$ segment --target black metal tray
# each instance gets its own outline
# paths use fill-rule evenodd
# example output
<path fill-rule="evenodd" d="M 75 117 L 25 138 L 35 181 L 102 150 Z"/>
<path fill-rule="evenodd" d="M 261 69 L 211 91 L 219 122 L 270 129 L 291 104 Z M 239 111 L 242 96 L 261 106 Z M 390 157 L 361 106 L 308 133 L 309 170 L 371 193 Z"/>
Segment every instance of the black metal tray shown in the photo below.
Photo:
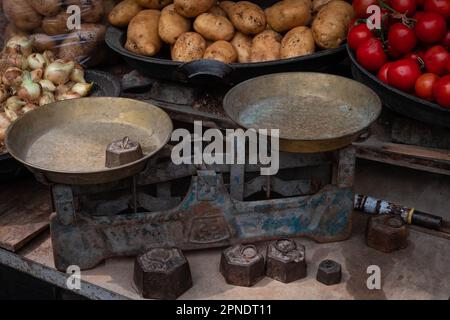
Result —
<path fill-rule="evenodd" d="M 348 54 L 351 60 L 351 66 L 354 79 L 366 85 L 375 91 L 380 97 L 383 103 L 383 105 L 398 113 L 416 120 L 443 127 L 450 128 L 450 109 L 443 108 L 436 104 L 419 98 L 396 89 L 382 82 L 373 74 L 364 69 L 356 60 L 354 52 L 348 47 L 347 48 Z"/>
<path fill-rule="evenodd" d="M 94 82 L 94 85 L 89 96 L 94 96 L 96 97 L 105 96 L 116 97 L 121 95 L 121 85 L 119 80 L 113 76 L 105 72 L 97 70 L 85 70 L 85 79 L 89 82 Z M 29 174 L 27 169 L 22 164 L 17 161 L 8 153 L 0 154 L 0 183 L 10 181 Z"/>
<path fill-rule="evenodd" d="M 200 60 L 184 63 L 170 60 L 169 51 L 166 47 L 162 51 L 157 57 L 148 57 L 135 54 L 125 49 L 124 46 L 126 35 L 126 30 L 113 27 L 109 27 L 106 34 L 105 40 L 108 46 L 122 56 L 129 65 L 145 75 L 157 79 L 174 81 L 197 84 L 211 85 L 222 84 L 236 84 L 248 79 L 267 74 L 296 71 L 323 71 L 328 67 L 337 64 L 346 58 L 347 54 L 343 45 L 335 49 L 324 50 L 305 56 L 279 60 L 266 62 L 252 63 L 241 63 L 225 64 L 221 62 L 212 60 Z"/>

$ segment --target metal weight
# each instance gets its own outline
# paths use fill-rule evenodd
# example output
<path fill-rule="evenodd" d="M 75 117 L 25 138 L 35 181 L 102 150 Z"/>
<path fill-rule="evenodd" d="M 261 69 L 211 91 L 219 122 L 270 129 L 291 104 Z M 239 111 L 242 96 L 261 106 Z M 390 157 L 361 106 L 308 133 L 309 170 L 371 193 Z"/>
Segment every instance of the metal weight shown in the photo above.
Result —
<path fill-rule="evenodd" d="M 325 260 L 320 263 L 317 274 L 316 279 L 318 281 L 326 285 L 332 285 L 337 284 L 341 282 L 342 273 L 340 264 L 332 260 Z"/>
<path fill-rule="evenodd" d="M 220 271 L 228 284 L 249 287 L 255 284 L 264 277 L 265 271 L 265 264 L 263 255 L 259 253 L 256 247 L 252 245 L 237 245 L 224 250 L 222 253 L 220 265 Z"/>
<path fill-rule="evenodd" d="M 305 247 L 295 240 L 286 239 L 282 239 L 270 243 L 267 248 L 267 252 L 266 275 L 276 280 L 286 283 L 292 282 L 307 276 L 307 266 L 305 252 Z"/>
<path fill-rule="evenodd" d="M 192 287 L 192 280 L 189 265 L 181 250 L 176 248 L 167 249 L 161 248 L 155 248 L 137 257 L 135 261 L 134 270 L 134 283 L 138 291 L 144 298 L 151 299 L 175 299 Z"/>
<path fill-rule="evenodd" d="M 374 216 L 369 219 L 366 232 L 366 241 L 368 246 L 380 251 L 387 253 L 406 248 L 408 245 L 409 230 L 403 220 L 399 216 L 385 215 L 380 216 Z"/>

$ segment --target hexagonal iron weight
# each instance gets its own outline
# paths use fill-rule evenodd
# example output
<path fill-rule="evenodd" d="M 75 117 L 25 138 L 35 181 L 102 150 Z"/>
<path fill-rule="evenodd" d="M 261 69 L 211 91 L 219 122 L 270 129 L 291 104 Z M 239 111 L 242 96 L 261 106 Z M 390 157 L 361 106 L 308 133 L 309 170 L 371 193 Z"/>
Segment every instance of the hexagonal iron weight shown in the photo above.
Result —
<path fill-rule="evenodd" d="M 265 264 L 263 255 L 259 253 L 256 247 L 252 245 L 237 245 L 224 250 L 222 253 L 220 265 L 220 271 L 228 284 L 249 287 L 255 284 L 264 277 L 265 271 Z"/>
<path fill-rule="evenodd" d="M 281 239 L 270 243 L 267 249 L 266 275 L 276 280 L 286 283 L 292 282 L 307 276 L 307 267 L 305 253 L 305 247 L 295 240 L 285 239 Z"/>
<path fill-rule="evenodd" d="M 130 141 L 128 137 L 125 137 L 124 139 L 113 142 L 107 146 L 106 155 L 105 166 L 108 168 L 113 168 L 121 166 L 138 160 L 143 157 L 143 153 L 140 144 L 134 141 Z"/>
<path fill-rule="evenodd" d="M 342 274 L 341 269 L 341 265 L 338 263 L 332 260 L 325 260 L 320 263 L 317 273 L 317 275 L 316 280 L 326 285 L 332 285 L 340 283 Z"/>
<path fill-rule="evenodd" d="M 378 216 L 374 216 L 369 219 L 366 232 L 366 241 L 368 246 L 377 250 L 387 253 L 406 248 L 408 245 L 409 230 L 403 220 L 399 217 L 391 215 L 382 215 Z"/>
<path fill-rule="evenodd" d="M 161 248 L 155 248 L 137 257 L 135 261 L 134 270 L 134 282 L 138 291 L 144 298 L 151 299 L 175 299 L 192 287 L 192 280 L 189 265 L 181 250 L 174 248 L 167 249 Z"/>

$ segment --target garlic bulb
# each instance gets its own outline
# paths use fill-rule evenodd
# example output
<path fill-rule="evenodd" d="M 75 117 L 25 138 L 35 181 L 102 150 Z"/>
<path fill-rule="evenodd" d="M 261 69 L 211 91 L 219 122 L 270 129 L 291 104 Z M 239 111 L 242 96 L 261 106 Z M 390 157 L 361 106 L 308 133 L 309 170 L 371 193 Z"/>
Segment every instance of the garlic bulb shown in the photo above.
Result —
<path fill-rule="evenodd" d="M 20 69 L 16 67 L 9 67 L 4 73 L 2 77 L 2 81 L 5 85 L 13 87 L 20 85 L 22 82 L 23 71 Z"/>
<path fill-rule="evenodd" d="M 45 79 L 52 81 L 55 85 L 65 84 L 69 79 L 70 75 L 73 70 L 76 64 L 72 61 L 68 62 L 67 63 L 61 60 L 57 60 L 49 64 L 45 70 L 44 76 L 44 80 Z"/>
<path fill-rule="evenodd" d="M 70 91 L 78 94 L 82 97 L 84 97 L 88 95 L 93 85 L 93 83 L 75 83 L 77 84 L 73 85 Z"/>
<path fill-rule="evenodd" d="M 43 55 L 38 53 L 34 53 L 30 55 L 29 55 L 27 59 L 28 64 L 31 70 L 41 69 L 45 69 L 44 68 L 46 64 L 46 61 Z"/>
<path fill-rule="evenodd" d="M 26 103 L 25 101 L 16 96 L 14 96 L 9 98 L 6 100 L 5 107 L 3 108 L 14 111 L 19 111 Z"/>
<path fill-rule="evenodd" d="M 27 71 L 26 70 L 23 74 L 23 80 L 21 85 L 18 91 L 18 96 L 23 99 L 30 102 L 33 101 L 37 101 L 39 98 L 41 94 L 41 88 L 39 84 L 33 82 L 31 77 L 31 73 Z"/>
<path fill-rule="evenodd" d="M 54 92 L 56 90 L 56 86 L 49 80 L 43 79 L 39 81 L 39 85 L 40 84 L 43 91 L 46 92 L 44 91 L 50 92 Z"/>
<path fill-rule="evenodd" d="M 8 53 L 16 53 L 24 55 L 26 57 L 32 53 L 32 40 L 31 40 L 26 36 L 14 36 L 7 41 L 5 48 L 5 52 Z"/>
<path fill-rule="evenodd" d="M 44 92 L 40 99 L 39 100 L 39 106 L 41 106 L 52 103 L 56 101 L 54 94 L 51 92 Z"/>
<path fill-rule="evenodd" d="M 86 82 L 84 77 L 85 73 L 83 69 L 80 65 L 76 65 L 72 72 L 70 76 L 70 80 L 77 83 L 86 83 Z"/>

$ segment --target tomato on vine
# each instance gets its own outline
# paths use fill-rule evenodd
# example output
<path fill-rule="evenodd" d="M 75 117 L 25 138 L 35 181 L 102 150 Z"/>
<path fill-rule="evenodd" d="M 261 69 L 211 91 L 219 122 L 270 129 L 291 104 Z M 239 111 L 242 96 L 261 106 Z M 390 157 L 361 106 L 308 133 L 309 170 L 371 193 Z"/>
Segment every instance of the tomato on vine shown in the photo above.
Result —
<path fill-rule="evenodd" d="M 417 96 L 421 98 L 426 100 L 433 101 L 434 99 L 433 89 L 439 78 L 440 77 L 433 73 L 425 73 L 420 76 L 416 81 L 415 86 L 415 92 Z"/>
<path fill-rule="evenodd" d="M 416 81 L 420 76 L 421 74 L 419 63 L 411 59 L 402 59 L 394 62 L 390 65 L 388 72 L 388 81 L 389 85 L 406 92 L 411 92 L 414 90 Z"/>
<path fill-rule="evenodd" d="M 447 27 L 445 19 L 440 15 L 436 13 L 432 12 L 424 12 L 418 17 L 417 22 L 415 26 L 415 30 L 417 38 L 424 43 L 429 44 L 435 43 L 441 41 L 445 36 L 447 32 Z"/>
<path fill-rule="evenodd" d="M 384 51 L 382 42 L 379 39 L 373 38 L 366 40 L 360 44 L 356 52 L 357 59 L 362 66 L 366 69 L 372 72 L 376 72 L 384 65 L 387 60 L 387 56 Z"/>

